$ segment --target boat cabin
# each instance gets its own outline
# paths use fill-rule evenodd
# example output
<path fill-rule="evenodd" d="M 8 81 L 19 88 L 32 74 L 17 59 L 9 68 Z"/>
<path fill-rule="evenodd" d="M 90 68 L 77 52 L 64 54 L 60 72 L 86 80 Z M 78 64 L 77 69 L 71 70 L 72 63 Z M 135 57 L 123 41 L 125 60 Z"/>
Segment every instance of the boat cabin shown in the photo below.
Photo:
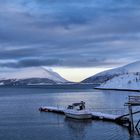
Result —
<path fill-rule="evenodd" d="M 85 108 L 85 102 L 81 101 L 80 103 L 73 103 L 72 105 L 68 105 L 67 109 L 73 109 L 80 110 L 84 110 Z"/>

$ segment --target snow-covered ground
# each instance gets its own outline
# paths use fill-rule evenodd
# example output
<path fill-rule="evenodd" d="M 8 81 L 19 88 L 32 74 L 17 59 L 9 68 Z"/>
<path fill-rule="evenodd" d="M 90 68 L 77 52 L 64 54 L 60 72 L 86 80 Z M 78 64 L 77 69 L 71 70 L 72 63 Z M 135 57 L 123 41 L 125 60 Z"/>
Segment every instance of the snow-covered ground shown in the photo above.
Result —
<path fill-rule="evenodd" d="M 137 61 L 137 62 L 129 64 L 125 66 L 115 69 L 108 71 L 108 74 L 113 72 L 117 72 L 117 69 L 119 73 L 116 77 L 115 75 L 112 79 L 110 79 L 107 81 L 101 84 L 98 88 L 107 89 L 116 89 L 131 90 L 140 90 L 140 61 Z M 119 72 L 122 71 L 122 73 Z"/>
<path fill-rule="evenodd" d="M 128 73 L 130 74 L 126 74 L 115 77 L 114 78 L 110 80 L 105 83 L 104 83 L 100 86 L 99 87 L 99 88 L 108 89 L 118 89 L 133 90 L 140 90 L 140 74 L 136 75 L 138 74 L 130 73 L 132 74 Z"/>

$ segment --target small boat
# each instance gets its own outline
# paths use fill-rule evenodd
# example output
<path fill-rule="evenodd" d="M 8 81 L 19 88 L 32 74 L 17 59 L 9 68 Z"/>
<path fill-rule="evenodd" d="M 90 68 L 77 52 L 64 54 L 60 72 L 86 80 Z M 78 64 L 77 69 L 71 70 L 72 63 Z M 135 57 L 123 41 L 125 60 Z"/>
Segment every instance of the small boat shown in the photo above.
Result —
<path fill-rule="evenodd" d="M 92 118 L 92 114 L 87 110 L 85 108 L 85 102 L 81 101 L 80 103 L 73 103 L 73 104 L 68 106 L 66 110 L 64 112 L 66 117 L 68 117 L 76 119 L 91 119 Z"/>

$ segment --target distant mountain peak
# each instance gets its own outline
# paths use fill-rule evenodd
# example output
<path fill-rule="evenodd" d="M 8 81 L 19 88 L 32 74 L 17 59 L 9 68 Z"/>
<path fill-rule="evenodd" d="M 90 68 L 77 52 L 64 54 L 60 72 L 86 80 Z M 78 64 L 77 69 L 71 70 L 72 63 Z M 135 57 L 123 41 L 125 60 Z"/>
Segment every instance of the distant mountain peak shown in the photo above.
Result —
<path fill-rule="evenodd" d="M 49 70 L 43 67 L 31 67 L 29 68 L 21 68 L 14 71 L 1 74 L 0 75 L 0 79 L 23 79 L 38 78 L 46 78 L 53 81 L 58 82 L 66 82 L 68 81 L 63 78 L 57 73 L 51 70 Z"/>

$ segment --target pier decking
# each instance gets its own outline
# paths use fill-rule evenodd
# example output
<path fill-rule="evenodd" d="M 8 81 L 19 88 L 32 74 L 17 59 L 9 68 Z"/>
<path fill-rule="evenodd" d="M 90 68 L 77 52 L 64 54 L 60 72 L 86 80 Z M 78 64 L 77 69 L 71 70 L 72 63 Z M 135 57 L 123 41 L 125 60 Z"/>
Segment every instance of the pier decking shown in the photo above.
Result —
<path fill-rule="evenodd" d="M 110 121 L 114 121 L 118 120 L 119 117 L 120 119 L 120 115 L 115 115 L 104 113 L 91 111 L 92 117 L 93 119 L 106 120 Z M 44 107 L 40 107 L 39 110 L 41 111 L 48 112 L 52 112 L 61 114 L 65 114 L 64 113 L 65 108 L 63 107 L 56 107 L 46 106 L 42 106 Z M 121 119 L 122 121 L 122 118 Z"/>
<path fill-rule="evenodd" d="M 63 107 L 58 107 L 46 106 L 42 106 L 44 107 L 40 107 L 39 110 L 45 112 L 52 112 L 61 114 L 65 114 L 64 113 L 65 108 Z"/>

